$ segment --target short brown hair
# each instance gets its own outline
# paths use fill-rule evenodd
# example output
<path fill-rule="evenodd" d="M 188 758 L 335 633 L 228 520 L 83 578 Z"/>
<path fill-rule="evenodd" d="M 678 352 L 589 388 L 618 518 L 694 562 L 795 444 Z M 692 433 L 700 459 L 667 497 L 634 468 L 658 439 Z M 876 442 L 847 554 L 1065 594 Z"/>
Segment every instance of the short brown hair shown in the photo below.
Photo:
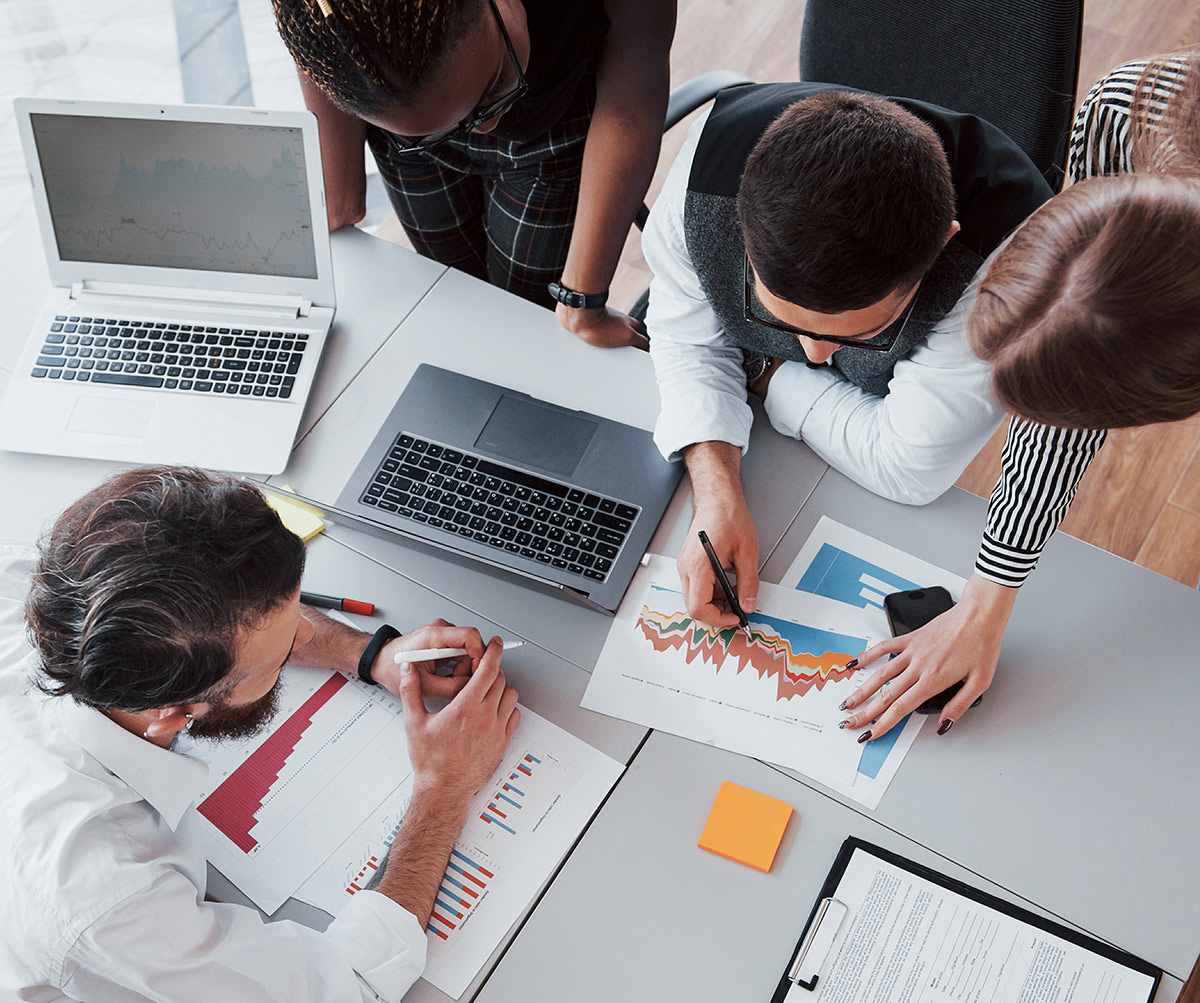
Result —
<path fill-rule="evenodd" d="M 55 696 L 70 696 L 91 706 L 137 712 L 191 701 L 221 684 L 234 666 L 238 631 L 259 622 L 298 590 L 305 554 L 303 546 L 251 483 L 190 468 L 157 467 L 132 470 L 116 475 L 68 507 L 43 540 L 25 608 L 26 624 L 41 658 L 42 689 Z"/>
<path fill-rule="evenodd" d="M 765 132 L 748 157 L 738 194 L 738 211 L 749 260 L 769 292 L 787 301 L 825 314 L 867 307 L 918 281 L 941 253 L 954 217 L 955 195 L 946 154 L 933 127 L 895 103 L 873 95 L 832 90 L 793 103 Z"/>
<path fill-rule="evenodd" d="M 1020 416 L 1054 426 L 1091 429 L 1127 427 L 1186 418 L 1200 411 L 1200 182 L 1166 175 L 1133 174 L 1087 180 L 1072 186 L 1036 211 L 990 264 L 966 325 L 975 353 L 993 365 L 993 383 L 1000 401 Z"/>

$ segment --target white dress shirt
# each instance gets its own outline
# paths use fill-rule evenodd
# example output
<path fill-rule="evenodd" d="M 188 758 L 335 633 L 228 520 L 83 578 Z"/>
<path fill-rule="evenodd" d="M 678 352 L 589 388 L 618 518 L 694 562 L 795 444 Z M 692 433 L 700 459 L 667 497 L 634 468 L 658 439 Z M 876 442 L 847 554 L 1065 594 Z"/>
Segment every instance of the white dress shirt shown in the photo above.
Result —
<path fill-rule="evenodd" d="M 399 1000 L 424 969 L 427 938 L 413 914 L 377 892 L 356 895 L 324 934 L 289 921 L 265 923 L 253 908 L 204 902 L 206 866 L 202 850 L 184 844 L 173 830 L 204 785 L 208 768 L 197 760 L 159 748 L 121 728 L 108 717 L 67 697 L 47 698 L 31 684 L 38 660 L 26 637 L 21 613 L 35 554 L 28 546 L 0 544 L 0 857 L 0 902 L 4 902 L 0 948 L 0 999 L 40 1002 L 63 1001 L 321 1001 Z"/>
<path fill-rule="evenodd" d="M 829 365 L 812 370 L 802 363 L 784 362 L 774 374 L 764 406 L 775 429 L 803 441 L 826 462 L 870 490 L 891 500 L 925 505 L 950 487 L 998 426 L 1003 415 L 991 392 L 989 367 L 970 352 L 965 335 L 965 317 L 977 291 L 978 275 L 953 309 L 935 325 L 925 342 L 896 364 L 886 397 L 875 396 L 851 383 Z M 746 451 L 752 421 L 739 348 L 725 334 L 704 293 L 687 249 L 684 228 L 685 198 L 694 155 L 708 112 L 695 121 L 652 209 L 642 240 L 643 255 L 653 272 L 647 323 L 662 405 L 655 431 L 656 444 L 667 459 L 678 459 L 686 445 L 711 440 L 731 443 Z"/>

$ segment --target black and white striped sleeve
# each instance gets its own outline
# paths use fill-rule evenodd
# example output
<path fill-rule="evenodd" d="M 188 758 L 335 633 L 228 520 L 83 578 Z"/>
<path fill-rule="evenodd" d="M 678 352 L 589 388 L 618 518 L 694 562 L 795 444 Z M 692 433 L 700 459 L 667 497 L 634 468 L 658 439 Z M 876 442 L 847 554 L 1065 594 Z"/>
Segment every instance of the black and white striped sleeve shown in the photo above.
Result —
<path fill-rule="evenodd" d="M 1000 478 L 991 496 L 984 534 L 975 566 L 980 576 L 1006 586 L 1019 587 L 1036 566 L 1043 549 L 1070 508 L 1081 479 L 1108 434 L 1103 430 L 1070 430 L 1050 427 L 1013 417 L 1004 448 Z"/>
<path fill-rule="evenodd" d="M 1019 587 L 1036 566 L 1043 549 L 1071 506 L 1081 479 L 1108 434 L 1104 431 L 1085 431 L 1051 428 L 1013 417 L 1003 452 L 1001 476 L 990 498 L 987 521 L 976 564 L 977 574 L 1002 585 Z M 1141 60 L 1118 67 L 1092 87 L 1076 113 L 1070 139 L 1069 174 L 1073 183 L 1094 176 L 1131 172 L 1133 100 L 1149 61 Z M 1186 60 L 1170 59 L 1158 62 L 1152 88 L 1140 95 L 1140 112 L 1151 127 L 1160 120 L 1168 100 L 1182 89 Z"/>
<path fill-rule="evenodd" d="M 1138 97 L 1138 116 L 1151 131 L 1161 122 L 1169 101 L 1182 90 L 1186 74 L 1187 59 L 1176 57 L 1159 60 L 1141 60 L 1128 63 L 1115 69 L 1095 84 L 1081 103 L 1074 118 L 1069 145 L 1069 175 L 1072 182 L 1098 176 L 1126 173 L 1135 169 L 1132 160 L 1134 140 L 1132 125 L 1134 98 Z M 1138 94 L 1138 83 L 1153 62 L 1152 83 Z"/>

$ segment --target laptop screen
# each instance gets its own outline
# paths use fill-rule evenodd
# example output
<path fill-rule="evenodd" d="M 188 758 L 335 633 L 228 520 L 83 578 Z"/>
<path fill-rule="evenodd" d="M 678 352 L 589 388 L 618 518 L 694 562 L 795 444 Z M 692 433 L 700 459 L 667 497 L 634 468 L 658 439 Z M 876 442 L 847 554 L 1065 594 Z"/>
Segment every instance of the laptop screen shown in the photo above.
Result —
<path fill-rule="evenodd" d="M 193 269 L 312 279 L 318 276 L 301 128 L 34 113 L 30 117 L 59 256 L 66 261 Z"/>

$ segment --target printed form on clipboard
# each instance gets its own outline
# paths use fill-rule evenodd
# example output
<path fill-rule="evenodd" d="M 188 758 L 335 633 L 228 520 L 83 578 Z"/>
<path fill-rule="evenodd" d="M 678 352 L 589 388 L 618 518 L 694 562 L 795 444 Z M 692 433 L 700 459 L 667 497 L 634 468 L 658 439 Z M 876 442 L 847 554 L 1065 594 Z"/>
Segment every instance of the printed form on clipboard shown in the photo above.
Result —
<path fill-rule="evenodd" d="M 794 953 L 772 997 L 772 1003 L 1018 1003 L 1150 1003 L 1163 973 L 1140 959 L 852 837 L 841 848 Z"/>

